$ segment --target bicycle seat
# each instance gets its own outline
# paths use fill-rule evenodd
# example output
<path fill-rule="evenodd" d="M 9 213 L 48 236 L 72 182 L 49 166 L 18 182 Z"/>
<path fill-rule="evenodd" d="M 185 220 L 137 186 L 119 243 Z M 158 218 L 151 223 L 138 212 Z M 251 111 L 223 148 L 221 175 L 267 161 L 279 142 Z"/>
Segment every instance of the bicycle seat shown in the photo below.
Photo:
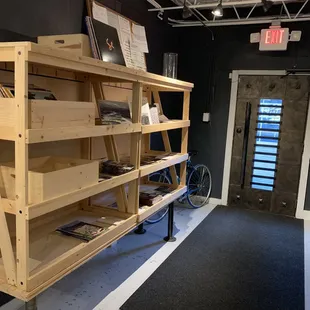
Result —
<path fill-rule="evenodd" d="M 197 150 L 191 150 L 189 151 L 188 152 L 189 156 L 192 157 L 190 156 L 195 156 L 199 153 L 198 152 Z"/>

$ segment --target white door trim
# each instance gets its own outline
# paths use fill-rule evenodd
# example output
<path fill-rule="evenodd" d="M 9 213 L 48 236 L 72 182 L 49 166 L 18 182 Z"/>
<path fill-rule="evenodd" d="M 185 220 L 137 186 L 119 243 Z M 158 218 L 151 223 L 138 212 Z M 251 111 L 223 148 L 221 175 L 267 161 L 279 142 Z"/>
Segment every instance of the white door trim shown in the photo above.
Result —
<path fill-rule="evenodd" d="M 310 157 L 310 109 L 308 108 L 307 122 L 306 127 L 304 142 L 304 147 L 302 156 L 301 169 L 299 183 L 298 193 L 297 198 L 297 202 L 296 217 L 302 219 L 310 219 L 310 211 L 304 210 L 306 194 L 308 178 L 309 165 Z M 310 106 L 310 101 L 309 104 Z"/>
<path fill-rule="evenodd" d="M 232 151 L 234 130 L 238 88 L 239 78 L 240 75 L 286 75 L 286 70 L 233 70 L 231 76 L 231 91 L 228 121 L 226 140 L 225 156 L 222 186 L 222 195 L 221 199 L 223 205 L 227 205 L 228 201 L 229 180 L 230 176 Z M 297 200 L 296 217 L 302 219 L 306 219 L 310 220 L 310 211 L 304 210 L 307 182 L 310 157 L 310 107 L 308 111 L 306 129 L 304 141 L 304 149 L 302 159 L 298 193 Z"/>
<path fill-rule="evenodd" d="M 222 186 L 222 195 L 221 199 L 223 205 L 227 205 L 228 201 L 229 182 L 231 163 L 232 150 L 235 119 L 236 108 L 237 98 L 237 94 L 239 79 L 239 72 L 234 70 L 231 76 L 231 92 L 229 110 L 227 131 L 226 140 L 225 155 L 224 166 Z"/>

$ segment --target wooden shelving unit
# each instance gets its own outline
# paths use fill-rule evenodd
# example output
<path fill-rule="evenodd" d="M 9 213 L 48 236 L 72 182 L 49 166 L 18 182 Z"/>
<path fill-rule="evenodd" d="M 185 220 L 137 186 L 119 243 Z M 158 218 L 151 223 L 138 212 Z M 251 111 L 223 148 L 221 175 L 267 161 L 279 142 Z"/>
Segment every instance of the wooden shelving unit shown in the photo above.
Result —
<path fill-rule="evenodd" d="M 10 168 L 15 170 L 2 177 L 0 169 L 0 185 L 7 179 L 13 178 L 13 197 L 0 196 L 0 290 L 25 301 L 29 300 L 78 267 L 162 208 L 176 199 L 186 192 L 186 171 L 188 128 L 190 124 L 189 117 L 189 100 L 193 84 L 156 75 L 45 47 L 28 42 L 0 43 L 0 73 L 5 78 L 10 76 L 15 85 L 15 98 L 0 98 L 0 148 L 6 150 L 0 156 L 0 163 L 12 162 Z M 116 139 L 124 134 L 130 142 L 128 153 L 134 171 L 102 181 L 92 180 L 91 169 L 75 167 L 78 177 L 72 174 L 71 166 L 57 169 L 61 176 L 55 177 L 53 168 L 46 166 L 34 169 L 29 165 L 32 159 L 50 153 L 70 153 L 70 158 L 85 159 L 91 164 L 96 160 L 93 150 L 95 145 L 100 150 L 105 147 L 107 158 L 114 160 L 120 160 Z M 107 83 L 132 85 L 132 124 L 108 126 L 96 126 L 94 122 L 95 105 L 94 101 L 105 97 L 104 88 Z M 147 96 L 150 101 L 154 100 L 161 107 L 159 92 L 165 91 L 180 92 L 184 93 L 182 120 L 173 120 L 162 124 L 141 126 L 141 107 L 143 96 Z M 169 167 L 173 183 L 169 185 L 173 190 L 160 201 L 152 206 L 139 207 L 139 186 L 151 184 L 147 176 L 152 173 Z M 75 220 L 81 220 L 104 227 L 104 233 L 88 243 L 56 232 L 57 227 Z M 28 100 L 28 87 L 30 78 L 36 81 L 42 80 L 44 86 L 54 85 L 62 99 L 52 102 Z M 182 129 L 181 152 L 171 154 L 168 130 Z M 92 197 L 101 195 L 108 198 L 108 192 L 115 196 L 116 207 L 92 205 Z M 150 147 L 151 133 L 161 131 L 165 150 L 161 152 L 152 151 Z M 169 154 L 169 158 L 157 161 L 148 165 L 140 166 L 141 154 Z M 56 183 L 70 189 L 60 194 L 50 191 Z M 79 91 L 71 92 L 84 98 L 69 100 L 69 89 L 79 86 Z M 33 171 L 42 174 L 42 185 L 31 175 Z M 44 112 L 45 107 L 47 115 L 39 118 L 35 109 L 40 109 Z M 175 168 L 175 164 L 180 164 L 180 183 L 178 180 Z M 47 198 L 39 199 L 42 191 Z M 103 143 L 101 147 L 98 143 L 99 137 Z"/>

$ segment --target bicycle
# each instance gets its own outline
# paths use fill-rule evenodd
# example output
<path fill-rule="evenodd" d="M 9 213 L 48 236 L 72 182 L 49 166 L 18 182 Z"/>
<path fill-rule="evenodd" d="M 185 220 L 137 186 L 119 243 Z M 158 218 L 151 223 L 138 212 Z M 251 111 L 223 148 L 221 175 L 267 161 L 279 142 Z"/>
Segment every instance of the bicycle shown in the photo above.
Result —
<path fill-rule="evenodd" d="M 180 203 L 184 203 L 187 200 L 190 205 L 191 206 L 196 209 L 202 207 L 206 203 L 209 198 L 211 192 L 212 186 L 212 179 L 210 171 L 207 166 L 201 164 L 193 165 L 191 161 L 191 157 L 197 155 L 198 151 L 189 151 L 189 157 L 187 161 L 187 173 L 186 178 L 187 192 L 177 199 Z M 172 184 L 172 180 L 169 168 L 166 168 L 162 170 L 154 173 L 150 175 L 150 181 L 169 184 Z M 168 206 L 166 206 L 146 221 L 147 223 L 152 224 L 156 223 L 160 221 L 165 217 L 168 212 Z M 180 180 L 178 176 L 178 183 Z"/>

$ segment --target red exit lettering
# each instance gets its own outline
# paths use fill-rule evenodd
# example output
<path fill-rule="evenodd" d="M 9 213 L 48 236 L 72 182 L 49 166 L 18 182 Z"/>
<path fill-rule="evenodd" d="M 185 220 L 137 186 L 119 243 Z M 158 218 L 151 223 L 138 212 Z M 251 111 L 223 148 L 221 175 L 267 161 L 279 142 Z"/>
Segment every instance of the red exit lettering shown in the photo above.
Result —
<path fill-rule="evenodd" d="M 283 40 L 284 29 L 269 29 L 271 30 L 267 30 L 265 36 L 265 44 L 281 44 Z"/>

